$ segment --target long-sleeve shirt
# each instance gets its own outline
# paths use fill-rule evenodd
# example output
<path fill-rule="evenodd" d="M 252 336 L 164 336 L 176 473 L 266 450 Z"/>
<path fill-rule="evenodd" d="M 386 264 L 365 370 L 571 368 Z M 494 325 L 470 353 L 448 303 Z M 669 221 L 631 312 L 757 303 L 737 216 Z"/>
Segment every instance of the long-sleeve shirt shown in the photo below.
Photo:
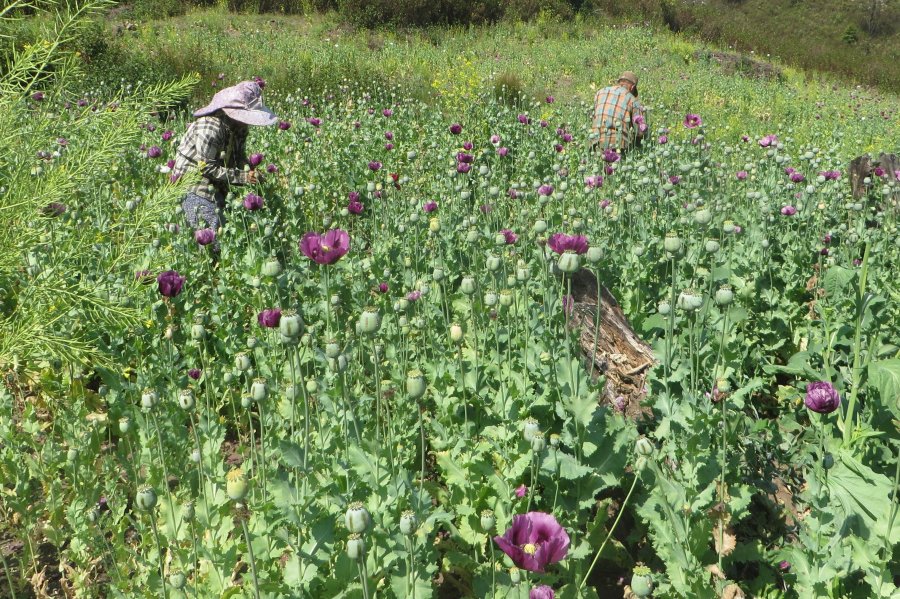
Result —
<path fill-rule="evenodd" d="M 225 195 L 230 185 L 243 185 L 247 183 L 247 173 L 243 168 L 248 161 L 245 152 L 247 128 L 233 129 L 223 118 L 211 115 L 198 118 L 188 128 L 179 145 L 172 173 L 173 177 L 179 177 L 192 170 L 199 169 L 201 177 L 198 183 L 189 187 L 188 191 L 213 202 L 217 194 Z"/>
<path fill-rule="evenodd" d="M 642 136 L 641 127 L 644 123 L 643 109 L 637 98 L 622 85 L 614 85 L 599 90 L 595 95 L 594 108 L 591 131 L 595 146 L 601 149 L 614 148 L 622 151 L 632 146 L 636 138 Z"/>

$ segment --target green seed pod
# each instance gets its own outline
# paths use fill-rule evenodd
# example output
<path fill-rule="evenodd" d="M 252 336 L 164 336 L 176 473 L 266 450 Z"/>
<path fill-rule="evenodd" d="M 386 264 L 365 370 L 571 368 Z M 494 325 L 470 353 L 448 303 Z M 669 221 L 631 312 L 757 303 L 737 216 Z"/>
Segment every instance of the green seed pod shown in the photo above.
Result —
<path fill-rule="evenodd" d="M 226 384 L 230 384 L 235 376 L 230 372 L 225 372 L 223 375 L 223 380 Z"/>
<path fill-rule="evenodd" d="M 192 410 L 195 406 L 195 399 L 193 391 L 190 389 L 184 389 L 180 391 L 178 401 L 180 407 L 185 410 Z"/>
<path fill-rule="evenodd" d="M 478 242 L 480 238 L 480 234 L 478 230 L 474 228 L 470 228 L 467 233 L 465 241 L 469 244 L 474 244 Z"/>
<path fill-rule="evenodd" d="M 345 354 L 341 354 L 336 358 L 329 358 L 328 360 L 329 366 L 333 372 L 341 373 L 345 371 L 348 365 L 348 359 Z"/>
<path fill-rule="evenodd" d="M 278 259 L 274 256 L 269 258 L 262 264 L 261 274 L 266 277 L 274 278 L 281 274 L 282 270 L 282 266 Z"/>
<path fill-rule="evenodd" d="M 558 262 L 558 269 L 564 273 L 571 274 L 577 272 L 581 265 L 580 255 L 576 254 L 577 253 L 567 251 L 560 255 Z"/>
<path fill-rule="evenodd" d="M 551 448 L 555 449 L 559 447 L 560 441 L 560 435 L 555 433 L 554 433 L 549 436 L 549 440 Z"/>
<path fill-rule="evenodd" d="M 206 336 L 206 331 L 204 325 L 200 323 L 194 323 L 191 328 L 191 339 L 196 341 L 203 340 Z"/>
<path fill-rule="evenodd" d="M 535 435 L 540 434 L 540 427 L 538 421 L 532 417 L 527 417 L 523 423 L 522 428 L 523 439 L 527 442 L 531 442 Z"/>
<path fill-rule="evenodd" d="M 505 307 L 509 307 L 513 304 L 514 298 L 512 291 L 508 289 L 504 289 L 499 292 L 499 299 L 500 305 Z"/>
<path fill-rule="evenodd" d="M 591 246 L 585 255 L 586 261 L 591 264 L 595 264 L 601 261 L 603 257 L 604 253 L 602 248 L 598 246 Z"/>
<path fill-rule="evenodd" d="M 330 302 L 331 306 L 336 307 L 340 306 L 341 304 L 341 300 L 340 296 L 336 294 L 332 294 L 330 298 Z"/>
<path fill-rule="evenodd" d="M 355 533 L 360 534 L 366 531 L 370 522 L 370 515 L 362 502 L 353 502 L 348 507 L 345 513 L 345 526 L 350 533 Z"/>
<path fill-rule="evenodd" d="M 268 392 L 267 382 L 265 378 L 255 378 L 251 386 L 250 394 L 254 402 L 260 402 L 266 399 Z"/>
<path fill-rule="evenodd" d="M 678 237 L 676 233 L 670 232 L 666 234 L 663 244 L 665 250 L 671 254 L 679 253 L 682 248 L 683 243 L 680 237 Z"/>
<path fill-rule="evenodd" d="M 541 235 L 545 233 L 548 229 L 548 225 L 546 221 L 542 220 L 537 220 L 534 225 L 533 229 L 536 234 Z"/>
<path fill-rule="evenodd" d="M 735 230 L 735 224 L 730 220 L 726 220 L 723 224 L 723 231 L 726 233 L 733 233 Z"/>
<path fill-rule="evenodd" d="M 531 448 L 534 453 L 539 453 L 543 452 L 546 447 L 546 443 L 543 432 L 537 432 L 532 436 L 531 443 Z"/>
<path fill-rule="evenodd" d="M 279 331 L 284 337 L 295 338 L 299 336 L 303 332 L 304 324 L 302 317 L 294 309 L 287 309 L 282 314 L 279 323 Z"/>
<path fill-rule="evenodd" d="M 258 339 L 254 336 L 250 336 L 247 340 L 247 346 L 249 349 L 253 349 L 257 346 L 258 342 Z"/>
<path fill-rule="evenodd" d="M 460 286 L 460 291 L 464 294 L 468 296 L 472 295 L 476 292 L 477 288 L 474 278 L 470 276 L 467 276 L 462 279 Z"/>
<path fill-rule="evenodd" d="M 435 234 L 441 231 L 441 223 L 439 217 L 433 217 L 429 219 L 429 232 Z"/>
<path fill-rule="evenodd" d="M 298 391 L 295 385 L 291 384 L 287 384 L 284 389 L 283 393 L 285 398 L 292 401 L 298 397 Z"/>
<path fill-rule="evenodd" d="M 494 530 L 496 523 L 496 519 L 493 510 L 482 510 L 480 517 L 480 522 L 482 531 L 489 534 Z"/>
<path fill-rule="evenodd" d="M 689 289 L 681 292 L 678 297 L 677 302 L 678 309 L 679 308 L 686 311 L 693 311 L 699 308 L 702 303 L 702 299 L 697 295 L 695 291 Z"/>
<path fill-rule="evenodd" d="M 705 244 L 705 249 L 707 253 L 713 254 L 717 253 L 720 249 L 720 243 L 715 239 L 708 239 Z"/>
<path fill-rule="evenodd" d="M 435 282 L 439 282 L 444 279 L 445 275 L 445 270 L 441 267 L 435 267 L 432 274 L 432 278 Z"/>
<path fill-rule="evenodd" d="M 241 398 L 241 406 L 245 409 L 249 409 L 253 404 L 253 397 L 249 394 L 244 394 Z"/>
<path fill-rule="evenodd" d="M 453 323 L 450 327 L 450 331 L 449 332 L 451 341 L 457 344 L 461 343 L 464 338 L 464 332 L 461 326 L 457 323 Z"/>
<path fill-rule="evenodd" d="M 310 379 L 306 382 L 305 386 L 308 393 L 313 394 L 317 393 L 318 389 L 318 383 L 316 379 Z"/>
<path fill-rule="evenodd" d="M 734 296 L 732 289 L 730 285 L 723 285 L 715 292 L 715 301 L 718 306 L 726 306 L 732 303 Z"/>
<path fill-rule="evenodd" d="M 158 395 L 155 390 L 149 389 L 145 389 L 142 394 L 141 399 L 141 407 L 145 410 L 149 410 L 153 408 L 156 404 L 158 400 Z"/>
<path fill-rule="evenodd" d="M 358 561 L 364 559 L 366 549 L 364 540 L 359 533 L 352 533 L 347 540 L 347 555 L 350 559 Z"/>
<path fill-rule="evenodd" d="M 409 370 L 406 380 L 406 388 L 408 397 L 413 400 L 419 399 L 425 394 L 426 388 L 426 383 L 423 375 L 421 371 L 417 369 Z"/>
<path fill-rule="evenodd" d="M 381 316 L 379 311 L 376 307 L 368 306 L 362 313 L 359 320 L 359 329 L 361 333 L 370 334 L 376 333 L 380 330 L 381 324 Z"/>
<path fill-rule="evenodd" d="M 67 451 L 67 462 L 71 464 L 76 462 L 78 458 L 79 454 L 78 450 L 75 448 L 69 448 Z"/>
<path fill-rule="evenodd" d="M 712 217 L 712 212 L 707 208 L 703 208 L 694 212 L 694 221 L 698 224 L 703 225 L 710 224 Z"/>
<path fill-rule="evenodd" d="M 418 527 L 418 522 L 415 513 L 410 510 L 406 510 L 401 516 L 399 523 L 400 530 L 403 535 L 408 536 L 414 535 Z"/>
<path fill-rule="evenodd" d="M 495 292 L 491 291 L 486 291 L 483 298 L 485 305 L 491 307 L 497 304 L 498 300 L 498 296 Z"/>
<path fill-rule="evenodd" d="M 130 419 L 127 417 L 120 418 L 118 423 L 119 425 L 119 429 L 120 433 L 125 434 L 129 431 L 130 427 Z"/>
<path fill-rule="evenodd" d="M 518 586 L 521 582 L 521 572 L 519 568 L 515 567 L 511 567 L 509 571 L 511 582 L 514 586 Z"/>
<path fill-rule="evenodd" d="M 177 590 L 180 590 L 184 588 L 186 584 L 186 577 L 184 573 L 180 571 L 176 571 L 169 574 L 168 581 L 171 587 Z"/>
<path fill-rule="evenodd" d="M 182 514 L 182 520 L 185 522 L 189 522 L 193 520 L 195 516 L 195 505 L 193 501 L 189 501 L 184 504 Z"/>
<path fill-rule="evenodd" d="M 653 587 L 653 582 L 651 577 L 649 568 L 640 565 L 634 568 L 630 586 L 633 594 L 637 597 L 642 598 L 648 597 L 651 595 Z"/>
<path fill-rule="evenodd" d="M 337 340 L 331 339 L 326 342 L 325 351 L 326 357 L 330 358 L 334 358 L 341 354 L 341 347 Z"/>
<path fill-rule="evenodd" d="M 92 524 L 96 524 L 96 523 L 100 518 L 100 513 L 98 507 L 93 507 L 87 511 L 87 517 L 88 521 Z"/>
<path fill-rule="evenodd" d="M 530 272 L 527 267 L 521 266 L 516 269 L 516 280 L 520 282 L 526 282 L 530 277 Z"/>
<path fill-rule="evenodd" d="M 653 443 L 645 437 L 641 437 L 636 441 L 635 446 L 635 450 L 636 454 L 640 456 L 647 457 L 652 456 L 655 450 Z"/>
<path fill-rule="evenodd" d="M 246 497 L 249 486 L 247 477 L 241 468 L 234 468 L 226 476 L 226 492 L 229 498 L 236 502 L 240 502 Z"/>
<path fill-rule="evenodd" d="M 658 313 L 661 315 L 666 316 L 670 314 L 671 310 L 671 306 L 669 302 L 665 300 L 661 300 L 657 305 Z"/>
<path fill-rule="evenodd" d="M 234 361 L 235 367 L 238 371 L 244 372 L 248 371 L 251 367 L 251 361 L 249 355 L 244 352 L 236 354 Z"/>
<path fill-rule="evenodd" d="M 502 264 L 501 257 L 492 254 L 487 257 L 486 262 L 486 267 L 490 272 L 495 272 L 501 268 Z"/>
<path fill-rule="evenodd" d="M 157 505 L 157 496 L 155 490 L 151 487 L 147 486 L 143 486 L 137 492 L 135 500 L 136 506 L 143 511 L 150 511 Z"/>

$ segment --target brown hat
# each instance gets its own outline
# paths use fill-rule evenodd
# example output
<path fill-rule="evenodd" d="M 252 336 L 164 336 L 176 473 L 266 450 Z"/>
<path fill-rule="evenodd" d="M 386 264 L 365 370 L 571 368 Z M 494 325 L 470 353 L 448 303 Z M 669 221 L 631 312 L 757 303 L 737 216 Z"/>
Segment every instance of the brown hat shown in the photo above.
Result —
<path fill-rule="evenodd" d="M 621 81 L 624 80 L 628 81 L 637 87 L 638 79 L 635 73 L 631 71 L 624 71 L 617 80 Z"/>

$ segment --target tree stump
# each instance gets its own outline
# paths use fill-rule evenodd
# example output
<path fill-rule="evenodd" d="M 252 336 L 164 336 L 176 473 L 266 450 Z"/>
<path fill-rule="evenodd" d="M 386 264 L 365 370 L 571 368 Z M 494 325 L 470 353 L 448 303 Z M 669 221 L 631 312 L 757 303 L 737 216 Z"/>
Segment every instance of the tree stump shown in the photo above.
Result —
<path fill-rule="evenodd" d="M 592 272 L 586 269 L 582 269 L 573 275 L 572 288 L 574 306 L 569 326 L 580 329 L 580 341 L 585 367 L 589 373 L 593 372 L 595 379 L 602 375 L 606 377 L 603 398 L 605 402 L 618 405 L 628 416 L 636 417 L 642 414 L 641 402 L 645 395 L 644 386 L 647 373 L 656 362 L 651 347 L 638 336 L 631 326 L 613 295 L 601 285 L 600 320 L 599 334 L 595 337 L 597 306 L 597 280 Z"/>
<path fill-rule="evenodd" d="M 853 159 L 850 163 L 850 178 L 851 190 L 853 198 L 857 199 L 866 195 L 867 191 L 864 178 L 873 176 L 875 167 L 881 167 L 887 172 L 887 176 L 896 176 L 895 174 L 900 168 L 900 161 L 895 154 L 880 153 L 877 161 L 873 161 L 870 155 L 866 154 Z"/>

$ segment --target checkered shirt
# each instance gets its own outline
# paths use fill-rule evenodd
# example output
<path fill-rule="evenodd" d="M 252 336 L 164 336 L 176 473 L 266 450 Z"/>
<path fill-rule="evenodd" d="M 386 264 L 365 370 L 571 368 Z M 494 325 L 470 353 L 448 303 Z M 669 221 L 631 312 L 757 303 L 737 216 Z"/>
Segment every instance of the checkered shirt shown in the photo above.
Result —
<path fill-rule="evenodd" d="M 601 89 L 596 93 L 594 105 L 594 112 L 592 120 L 592 137 L 597 148 L 604 149 L 611 148 L 623 150 L 633 145 L 635 138 L 641 136 L 635 121 L 635 117 L 643 117 L 643 109 L 636 97 L 629 92 L 624 86 L 616 85 Z"/>
<path fill-rule="evenodd" d="M 217 193 L 223 195 L 227 192 L 230 185 L 243 185 L 247 183 L 247 173 L 243 168 L 248 162 L 245 154 L 246 128 L 236 130 L 229 126 L 224 119 L 217 116 L 203 116 L 191 123 L 179 145 L 172 173 L 173 177 L 179 177 L 192 170 L 199 169 L 200 179 L 198 183 L 190 186 L 187 191 L 214 202 Z"/>

